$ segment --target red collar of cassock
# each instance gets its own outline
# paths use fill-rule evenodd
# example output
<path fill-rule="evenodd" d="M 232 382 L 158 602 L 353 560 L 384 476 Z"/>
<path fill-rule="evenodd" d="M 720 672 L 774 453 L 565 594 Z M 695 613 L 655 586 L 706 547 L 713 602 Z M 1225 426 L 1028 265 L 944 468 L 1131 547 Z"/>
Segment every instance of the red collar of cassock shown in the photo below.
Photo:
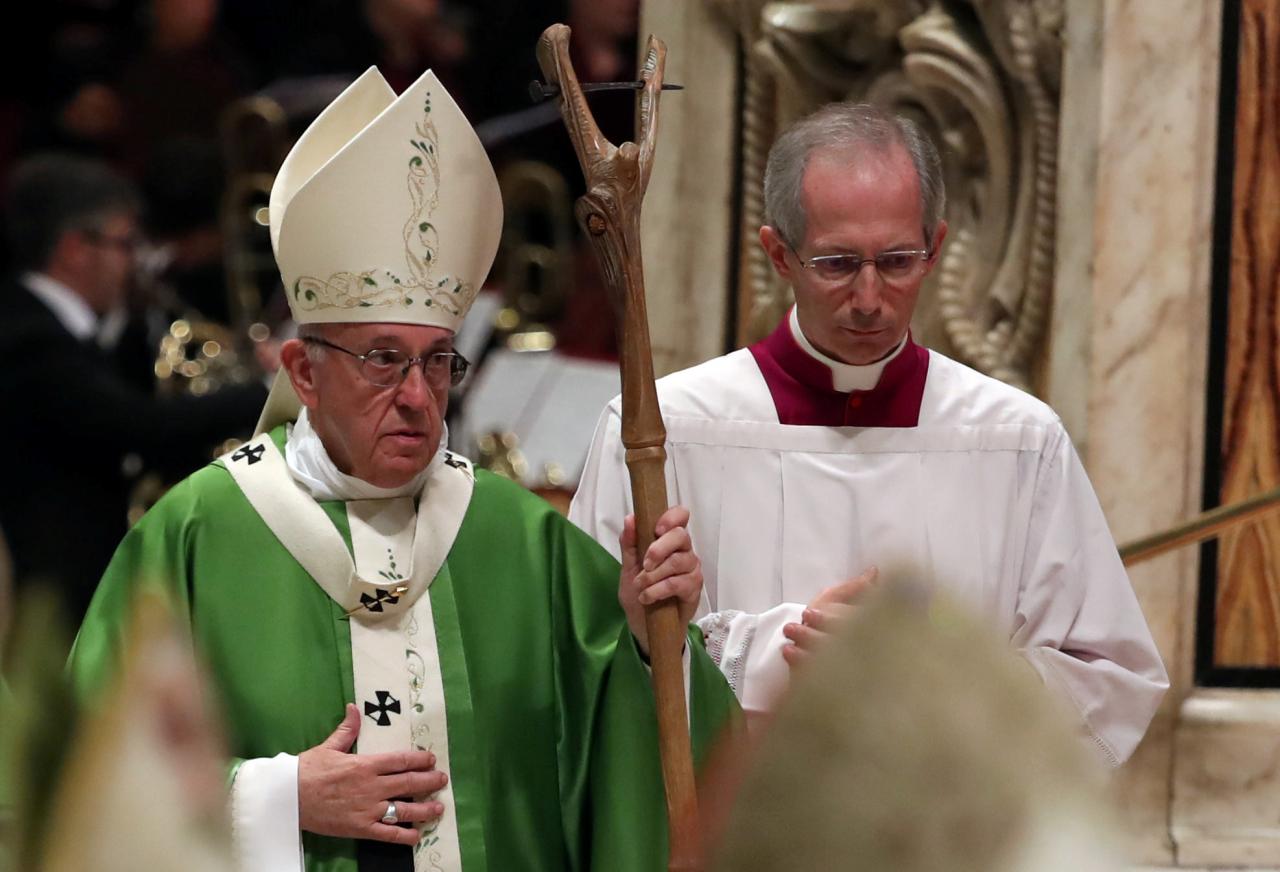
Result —
<path fill-rule="evenodd" d="M 834 387 L 831 369 L 800 347 L 792 334 L 788 318 L 783 318 L 778 327 L 767 337 L 749 348 L 759 367 L 772 396 L 780 423 L 796 425 L 878 427 L 914 427 L 918 425 L 921 403 L 928 369 L 929 351 L 913 342 L 909 334 L 904 348 L 884 369 L 876 386 L 866 391 L 839 392 Z"/>

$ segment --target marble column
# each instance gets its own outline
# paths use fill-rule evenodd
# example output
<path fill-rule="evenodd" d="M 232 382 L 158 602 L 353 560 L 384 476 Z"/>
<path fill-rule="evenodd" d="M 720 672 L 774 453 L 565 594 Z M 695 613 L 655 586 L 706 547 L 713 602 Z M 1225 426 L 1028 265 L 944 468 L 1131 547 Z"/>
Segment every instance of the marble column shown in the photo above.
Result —
<path fill-rule="evenodd" d="M 667 42 L 666 81 L 688 85 L 685 91 L 665 93 L 660 104 L 658 146 L 642 215 L 642 246 L 655 374 L 660 376 L 723 354 L 729 327 L 729 288 L 733 264 L 734 193 L 736 144 L 737 32 L 707 2 L 687 0 L 647 0 L 642 9 L 640 33 L 643 41 L 650 32 Z"/>
<path fill-rule="evenodd" d="M 1046 399 L 1060 409 L 1080 449 L 1116 538 L 1122 542 L 1169 526 L 1198 512 L 1201 502 L 1210 256 L 1220 53 L 1220 4 L 1203 0 L 1088 0 L 1068 6 L 1061 154 L 1063 158 L 1055 299 Z M 1166 863 L 1192 859 L 1170 825 L 1170 799 L 1175 767 L 1182 767 L 1181 744 L 1175 742 L 1180 708 L 1192 692 L 1197 549 L 1187 548 L 1133 568 L 1130 576 L 1169 669 L 1173 686 L 1144 743 L 1115 783 L 1135 862 Z M 1227 860 L 1210 852 L 1197 857 L 1200 864 Z"/>

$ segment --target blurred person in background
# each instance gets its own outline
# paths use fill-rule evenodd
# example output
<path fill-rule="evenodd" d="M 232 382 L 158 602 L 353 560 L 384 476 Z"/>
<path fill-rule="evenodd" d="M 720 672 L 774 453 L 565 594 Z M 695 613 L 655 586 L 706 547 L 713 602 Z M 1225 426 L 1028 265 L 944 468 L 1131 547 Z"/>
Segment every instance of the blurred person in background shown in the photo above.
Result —
<path fill-rule="evenodd" d="M 219 25 L 219 0 L 151 0 L 145 6 L 145 43 L 121 70 L 114 86 L 121 100 L 123 157 L 133 178 L 143 179 L 153 159 L 178 142 L 217 147 L 220 116 L 231 103 L 249 92 L 251 78 L 248 63 L 229 35 Z"/>
<path fill-rule="evenodd" d="M 114 157 L 124 114 L 113 85 L 116 74 L 136 47 L 135 4 L 126 0 L 103 0 L 99 2 L 26 4 L 23 17 L 23 39 L 13 40 L 15 53 L 10 58 L 10 86 L 24 111 L 19 146 L 27 151 L 57 149 L 103 157 Z"/>
<path fill-rule="evenodd" d="M 468 18 L 465 5 L 434 0 L 365 0 L 363 5 L 365 23 L 376 42 L 376 63 L 394 89 L 403 90 L 429 68 L 446 84 L 458 89 L 458 66 L 469 56 L 470 48 L 467 30 Z"/>
<path fill-rule="evenodd" d="M 1074 737 L 1057 701 L 980 617 L 936 590 L 952 586 L 906 564 L 887 570 L 887 582 L 832 637 L 793 684 L 769 725 L 752 739 L 740 734 L 719 747 L 705 774 L 700 797 L 703 831 L 714 872 L 800 872 L 843 869 L 939 872 L 1119 872 L 1123 867 L 1114 825 L 1115 811 L 1105 794 L 1105 768 Z"/>
<path fill-rule="evenodd" d="M 17 587 L 41 581 L 60 588 L 71 621 L 78 621 L 125 527 L 130 482 L 122 467 L 124 456 L 135 452 L 147 464 L 175 474 L 196 467 L 216 443 L 239 432 L 249 432 L 267 392 L 261 384 L 225 388 L 207 396 L 159 398 L 122 378 L 99 341 L 100 320 L 122 303 L 133 272 L 139 233 L 140 200 L 133 186 L 97 161 L 48 153 L 19 164 L 9 182 L 6 216 L 16 271 L 0 285 L 0 304 L 6 316 L 0 326 L 0 395 L 5 399 L 6 423 L 0 430 L 0 455 L 12 461 L 0 487 L 0 523 L 11 550 Z"/>

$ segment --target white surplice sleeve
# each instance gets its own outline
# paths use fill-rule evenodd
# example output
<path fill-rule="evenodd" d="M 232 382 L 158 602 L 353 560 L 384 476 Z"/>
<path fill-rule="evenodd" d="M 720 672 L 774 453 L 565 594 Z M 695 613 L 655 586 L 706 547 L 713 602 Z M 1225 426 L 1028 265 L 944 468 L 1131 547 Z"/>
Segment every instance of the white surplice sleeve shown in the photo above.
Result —
<path fill-rule="evenodd" d="M 1078 714 L 1085 735 L 1111 765 L 1118 766 L 1130 756 L 1144 734 L 1170 682 L 1121 561 L 1098 500 L 1065 431 L 1059 426 L 1045 447 L 1037 473 L 1012 641 L 1050 689 L 1066 700 Z"/>
<path fill-rule="evenodd" d="M 786 623 L 800 623 L 805 604 L 785 602 L 758 614 L 751 614 L 735 610 L 710 612 L 697 621 L 706 639 L 708 653 L 721 669 L 751 723 L 754 717 L 771 711 L 787 686 L 790 668 L 781 653 L 790 643 L 781 632 Z"/>
<path fill-rule="evenodd" d="M 243 761 L 237 769 L 232 784 L 230 802 L 233 842 L 238 869 L 245 872 L 301 872 L 303 865 L 299 824 L 298 778 L 298 757 L 283 753 L 271 758 L 254 758 Z"/>

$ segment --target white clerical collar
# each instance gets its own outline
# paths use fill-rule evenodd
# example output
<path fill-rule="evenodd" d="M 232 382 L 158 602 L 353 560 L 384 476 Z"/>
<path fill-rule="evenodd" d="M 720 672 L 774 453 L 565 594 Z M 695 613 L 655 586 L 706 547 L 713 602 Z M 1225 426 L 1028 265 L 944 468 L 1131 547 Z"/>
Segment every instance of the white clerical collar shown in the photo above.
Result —
<path fill-rule="evenodd" d="M 21 282 L 50 309 L 66 330 L 79 340 L 84 341 L 92 339 L 95 335 L 98 325 L 98 316 L 82 297 L 69 287 L 45 274 L 32 271 L 22 275 Z"/>
<path fill-rule="evenodd" d="M 438 449 L 429 464 L 409 482 L 395 488 L 382 488 L 342 472 L 331 459 L 320 438 L 309 422 L 307 409 L 303 408 L 288 432 L 285 453 L 286 464 L 294 479 L 316 500 L 341 500 L 386 499 L 417 494 L 436 467 L 443 463 L 448 439 L 448 431 L 445 425 Z"/>
<path fill-rule="evenodd" d="M 799 346 L 810 356 L 831 370 L 834 389 L 839 392 L 862 391 L 870 390 L 876 387 L 886 366 L 903 351 L 907 342 L 906 333 L 894 350 L 883 359 L 867 365 L 854 365 L 835 360 L 815 348 L 802 331 L 798 319 L 796 307 L 792 306 L 789 316 L 789 324 L 792 335 Z"/>

